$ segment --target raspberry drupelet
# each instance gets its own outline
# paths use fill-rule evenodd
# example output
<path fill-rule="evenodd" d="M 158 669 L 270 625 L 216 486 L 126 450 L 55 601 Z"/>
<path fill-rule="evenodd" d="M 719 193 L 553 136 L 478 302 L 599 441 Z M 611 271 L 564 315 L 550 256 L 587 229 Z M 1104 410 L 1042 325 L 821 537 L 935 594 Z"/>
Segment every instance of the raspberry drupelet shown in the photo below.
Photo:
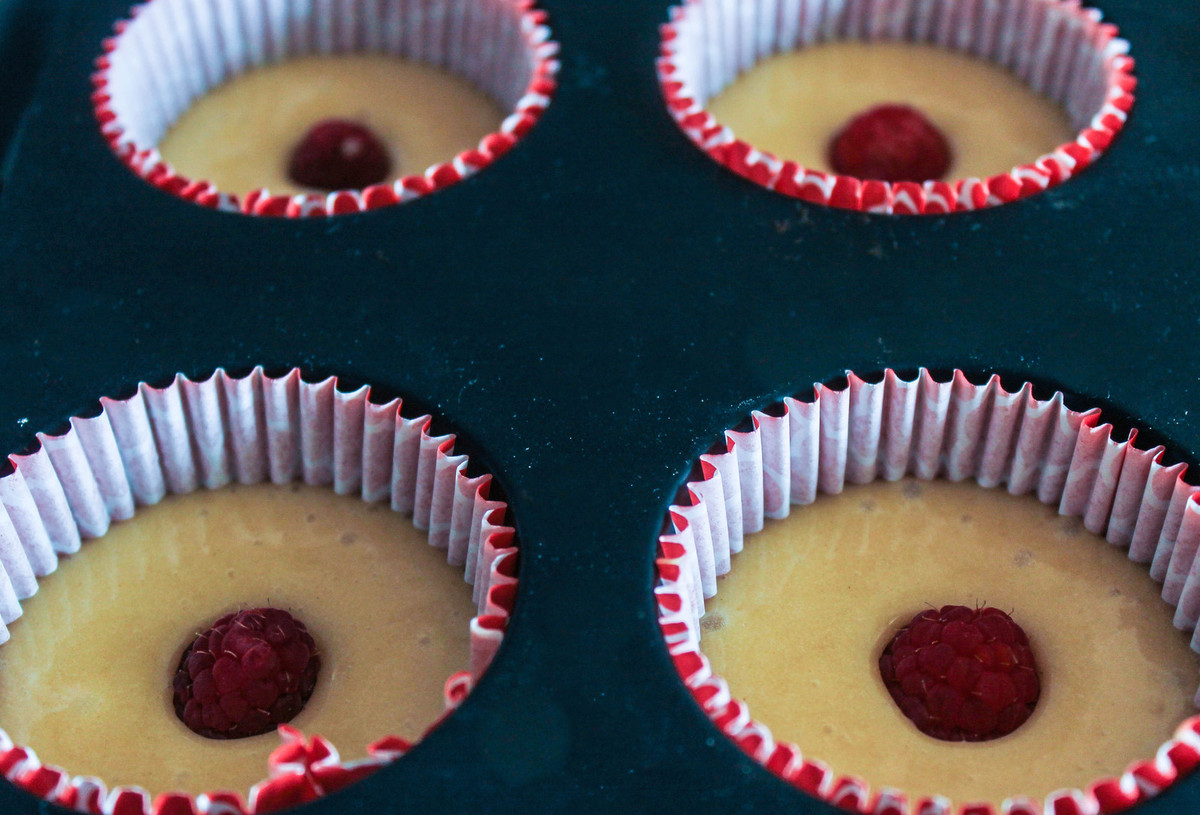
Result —
<path fill-rule="evenodd" d="M 923 732 L 938 739 L 954 741 L 984 741 L 1010 734 L 1030 717 L 1040 695 L 1040 683 L 1030 641 L 1020 626 L 1005 612 L 989 607 L 974 609 L 959 605 L 926 610 L 898 631 L 879 658 L 879 670 L 889 692 L 906 716 Z"/>
<path fill-rule="evenodd" d="M 202 736 L 217 739 L 243 738 L 273 731 L 280 724 L 288 722 L 302 710 L 315 688 L 320 661 L 314 641 L 304 625 L 287 612 L 273 608 L 258 608 L 225 615 L 196 637 L 183 653 L 173 681 L 173 700 L 176 713 L 188 728 Z"/>

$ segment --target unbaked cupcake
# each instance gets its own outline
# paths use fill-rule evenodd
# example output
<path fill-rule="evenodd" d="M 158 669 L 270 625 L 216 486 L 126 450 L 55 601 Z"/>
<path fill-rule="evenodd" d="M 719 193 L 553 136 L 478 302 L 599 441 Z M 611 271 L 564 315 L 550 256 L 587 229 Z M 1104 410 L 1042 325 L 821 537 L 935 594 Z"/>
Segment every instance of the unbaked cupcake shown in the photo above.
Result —
<path fill-rule="evenodd" d="M 752 428 L 726 432 L 722 450 L 701 457 L 700 476 L 685 485 L 686 502 L 672 508 L 658 559 L 660 623 L 680 676 L 713 722 L 756 760 L 805 791 L 855 812 L 924 815 L 947 813 L 1029 815 L 1117 811 L 1156 794 L 1200 762 L 1200 720 L 1196 714 L 1198 577 L 1192 575 L 1200 534 L 1194 487 L 1182 480 L 1183 465 L 1164 466 L 1161 447 L 1145 450 L 1113 438 L 1097 412 L 1067 409 L 1060 394 L 1038 400 L 1028 384 L 1010 393 L 995 376 L 978 386 L 959 373 L 942 383 L 926 372 L 908 381 L 889 370 L 875 383 L 850 374 L 845 388 L 818 386 L 814 400 L 787 399 L 776 409 L 754 413 Z"/>
<path fill-rule="evenodd" d="M 310 384 L 295 370 L 275 379 L 257 369 L 241 379 L 218 371 L 204 382 L 178 377 L 166 389 L 142 385 L 129 400 L 103 400 L 99 416 L 76 420 L 62 437 L 39 436 L 39 451 L 14 458 L 15 472 L 1 481 L 5 602 L 3 680 L 0 684 L 0 763 L 7 778 L 44 799 L 96 813 L 121 801 L 122 811 L 159 813 L 219 799 L 234 812 L 272 811 L 340 788 L 401 755 L 465 696 L 499 645 L 514 598 L 516 552 L 504 502 L 491 498 L 491 476 L 470 473 L 466 455 L 454 453 L 454 437 L 430 435 L 430 416 L 404 417 L 399 399 L 376 405 L 366 387 L 344 393 L 333 378 Z"/>
<path fill-rule="evenodd" d="M 794 0 L 742 3 L 732 0 L 693 0 L 672 9 L 670 22 L 663 27 L 659 75 L 669 110 L 689 138 L 717 161 L 761 186 L 815 203 L 879 213 L 938 214 L 1003 204 L 1059 184 L 1096 160 L 1120 130 L 1131 107 L 1134 82 L 1127 44 L 1096 11 L 1065 0 L 943 1 Z"/>
<path fill-rule="evenodd" d="M 545 16 L 527 0 L 490 0 L 478 4 L 451 0 L 352 0 L 336 3 L 187 0 L 152 0 L 138 7 L 105 45 L 95 78 L 94 104 L 105 137 L 128 166 L 155 186 L 205 206 L 260 215 L 310 216 L 354 212 L 403 202 L 459 181 L 495 161 L 533 126 L 550 101 L 555 85 L 557 45 L 550 39 Z"/>

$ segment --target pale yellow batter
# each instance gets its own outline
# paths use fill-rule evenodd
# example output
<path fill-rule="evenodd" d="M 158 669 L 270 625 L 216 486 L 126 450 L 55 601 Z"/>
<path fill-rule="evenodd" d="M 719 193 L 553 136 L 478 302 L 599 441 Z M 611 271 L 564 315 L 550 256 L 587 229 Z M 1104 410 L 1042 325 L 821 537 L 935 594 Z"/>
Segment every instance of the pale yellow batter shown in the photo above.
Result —
<path fill-rule="evenodd" d="M 228 611 L 267 605 L 288 610 L 308 626 L 323 661 L 315 692 L 292 725 L 330 738 L 345 758 L 363 757 L 368 743 L 388 733 L 416 739 L 443 711 L 441 686 L 452 673 L 467 667 L 471 593 L 462 576 L 405 516 L 320 487 L 236 486 L 167 499 L 91 542 L 44 581 L 0 651 L 0 725 L 19 743 L 32 747 L 43 761 L 114 784 L 137 784 L 157 793 L 176 789 L 195 794 L 214 789 L 246 790 L 266 775 L 267 756 L 281 742 L 274 733 L 238 740 L 210 740 L 194 734 L 175 717 L 170 682 L 184 648 L 194 635 Z"/>
<path fill-rule="evenodd" d="M 830 139 L 853 117 L 878 103 L 906 103 L 922 111 L 949 139 L 954 157 L 946 178 L 987 177 L 1008 172 L 1016 165 L 1029 163 L 1076 136 L 1062 108 L 1034 92 L 1016 76 L 988 62 L 932 46 L 903 43 L 830 42 L 775 56 L 755 65 L 707 105 L 715 118 L 747 143 L 809 168 L 830 171 L 826 155 Z"/>
<path fill-rule="evenodd" d="M 858 775 L 873 785 L 901 788 L 912 797 L 940 793 L 959 803 L 1001 800 L 1017 793 L 1039 798 L 1061 787 L 1085 788 L 1101 776 L 1119 775 L 1132 760 L 1149 758 L 1193 708 L 1200 661 L 1183 633 L 1172 628 L 1172 609 L 1159 597 L 1159 586 L 1121 550 L 1028 496 L 1018 497 L 966 483 L 904 481 L 849 488 L 839 497 L 824 496 L 748 538 L 702 622 L 702 648 L 733 691 L 779 739 L 797 743 L 805 757 L 825 760 L 837 773 Z M 880 677 L 876 660 L 897 627 L 928 607 L 989 605 L 1009 612 L 1028 634 L 1040 669 L 1042 693 L 1032 717 L 1010 736 L 982 743 L 946 743 L 920 733 L 891 700 Z"/>
<path fill-rule="evenodd" d="M 312 192 L 289 181 L 286 171 L 292 148 L 316 122 L 328 118 L 350 119 L 366 125 L 389 147 L 394 177 L 421 174 L 432 165 L 452 160 L 457 153 L 475 147 L 483 136 L 498 129 L 505 115 L 496 103 L 465 80 L 436 68 L 383 55 L 303 57 L 246 73 L 200 98 L 184 113 L 158 146 L 160 153 L 182 176 L 213 182 L 220 190 L 241 195 L 263 187 L 275 195 Z"/>

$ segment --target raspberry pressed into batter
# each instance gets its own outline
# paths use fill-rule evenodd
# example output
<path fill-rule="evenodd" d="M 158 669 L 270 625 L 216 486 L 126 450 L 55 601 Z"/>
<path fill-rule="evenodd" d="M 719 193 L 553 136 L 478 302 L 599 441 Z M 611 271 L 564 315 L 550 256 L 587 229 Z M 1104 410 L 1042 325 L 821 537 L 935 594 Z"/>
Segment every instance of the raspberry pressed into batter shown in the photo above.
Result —
<path fill-rule="evenodd" d="M 327 191 L 347 189 L 360 189 L 385 181 L 391 171 L 391 161 L 381 140 L 365 125 L 343 119 L 329 119 L 320 122 L 311 128 L 293 150 L 288 167 L 288 176 L 295 183 Z"/>
<path fill-rule="evenodd" d="M 974 609 L 963 606 L 945 606 L 920 613 L 896 633 L 879 658 L 879 669 L 888 691 L 904 713 L 923 732 L 938 739 L 954 741 L 984 741 L 1010 734 L 1030 717 L 1040 694 L 1040 681 L 1027 634 L 1005 612 L 989 607 Z"/>
<path fill-rule="evenodd" d="M 173 700 L 177 715 L 194 733 L 213 739 L 232 739 L 268 733 L 297 715 L 313 693 L 320 664 L 314 641 L 303 624 L 286 611 L 272 608 L 259 608 L 226 615 L 196 637 L 183 654 L 173 681 Z"/>
<path fill-rule="evenodd" d="M 952 153 L 948 140 L 932 122 L 915 108 L 906 105 L 888 104 L 875 106 L 855 117 L 834 136 L 829 146 L 829 163 L 836 173 L 863 179 L 871 179 L 889 182 L 921 182 L 941 179 L 949 170 Z"/>

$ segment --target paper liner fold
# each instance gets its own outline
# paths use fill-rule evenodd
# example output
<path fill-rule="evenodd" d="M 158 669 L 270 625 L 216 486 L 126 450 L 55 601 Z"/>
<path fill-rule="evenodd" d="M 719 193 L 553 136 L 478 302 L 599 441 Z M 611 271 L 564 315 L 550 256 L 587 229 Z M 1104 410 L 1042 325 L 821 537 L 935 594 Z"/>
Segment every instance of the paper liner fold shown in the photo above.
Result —
<path fill-rule="evenodd" d="M 1047 399 L 1035 398 L 1031 383 L 1007 392 L 996 375 L 977 385 L 959 370 L 944 383 L 923 369 L 910 381 L 888 369 L 876 383 L 848 372 L 846 387 L 816 386 L 812 401 L 786 397 L 776 412 L 752 412 L 752 430 L 725 432 L 723 451 L 700 456 L 700 476 L 684 485 L 690 505 L 669 507 L 667 532 L 660 537 L 656 588 L 660 627 L 679 675 L 709 718 L 757 762 L 809 793 L 863 815 L 1091 815 L 1112 813 L 1155 795 L 1200 762 L 1200 716 L 1187 720 L 1150 760 L 1133 763 L 1119 778 L 1100 779 L 1087 790 L 1059 790 L 1040 802 L 1012 797 L 997 807 L 936 799 L 906 802 L 901 792 L 884 788 L 873 794 L 862 780 L 838 776 L 822 763 L 804 759 L 796 745 L 775 743 L 768 728 L 755 721 L 709 664 L 699 647 L 704 600 L 716 594 L 716 578 L 730 569 L 729 552 L 741 546 L 742 535 L 761 527 L 763 517 L 786 517 L 792 504 L 811 504 L 819 493 L 839 494 L 845 485 L 899 477 L 973 479 L 984 486 L 1004 486 L 1012 494 L 1032 493 L 1064 514 L 1082 517 L 1088 529 L 1127 551 L 1133 561 L 1150 564 L 1150 575 L 1163 584 L 1162 597 L 1176 607 L 1174 626 L 1193 633 L 1191 647 L 1200 652 L 1200 488 L 1184 481 L 1185 464 L 1165 465 L 1162 447 L 1136 448 L 1136 430 L 1125 440 L 1115 439 L 1097 409 L 1078 411 L 1067 408 L 1060 392 Z"/>
<path fill-rule="evenodd" d="M 1095 9 L 1084 8 L 1076 0 L 761 0 L 688 0 L 670 10 L 669 22 L 663 25 L 657 71 L 667 108 L 687 137 L 717 162 L 753 182 L 786 195 L 829 206 L 889 214 L 939 214 L 980 209 L 1010 202 L 1059 184 L 1095 162 L 1123 126 L 1133 102 L 1135 81 L 1128 45 Z M 1013 71 L 1035 91 L 1062 105 L 1077 133 L 1075 140 L 998 176 L 919 183 L 863 180 L 807 168 L 748 145 L 706 111 L 708 101 L 754 64 L 770 56 L 837 39 L 928 43 L 972 55 Z"/>
<path fill-rule="evenodd" d="M 556 90 L 558 44 L 551 39 L 545 12 L 534 8 L 532 0 L 340 0 L 336 3 L 307 0 L 150 0 L 132 8 L 129 19 L 116 23 L 114 36 L 105 40 L 92 80 L 92 103 L 101 131 L 115 153 L 131 170 L 159 189 L 206 207 L 245 214 L 284 217 L 317 217 L 366 211 L 409 201 L 463 180 L 498 159 L 536 124 Z M 383 53 L 444 68 L 469 80 L 510 113 L 496 131 L 483 136 L 478 145 L 414 175 L 359 190 L 341 190 L 327 194 L 273 195 L 267 190 L 224 192 L 209 182 L 181 176 L 164 160 L 155 148 L 168 129 L 196 98 L 231 78 L 258 67 L 302 55 L 333 53 Z"/>
<path fill-rule="evenodd" d="M 430 436 L 431 416 L 404 417 L 399 398 L 381 405 L 371 402 L 369 388 L 341 391 L 334 376 L 314 383 L 304 381 L 298 368 L 274 378 L 259 367 L 239 378 L 219 369 L 202 381 L 179 376 L 163 388 L 142 383 L 128 399 L 102 398 L 99 416 L 71 419 L 70 429 L 61 436 L 38 434 L 39 450 L 9 458 L 15 471 L 0 479 L 0 644 L 9 638 L 7 625 L 21 615 L 20 601 L 36 593 L 37 579 L 55 571 L 58 553 L 75 553 L 106 532 L 111 522 L 130 519 L 136 506 L 155 504 L 169 494 L 267 480 L 280 484 L 301 480 L 374 502 L 389 501 L 392 510 L 412 514 L 414 523 L 473 586 L 478 615 L 471 623 L 469 670 L 450 678 L 446 693 L 447 712 L 461 702 L 498 650 L 516 599 L 517 557 L 514 528 L 507 525 L 507 503 L 491 497 L 491 475 L 467 475 L 468 456 L 454 452 L 454 435 Z M 64 770 L 42 764 L 31 749 L 17 745 L 0 729 L 0 775 L 41 798 L 85 812 L 126 815 L 171 815 L 178 813 L 245 815 L 269 811 L 293 792 L 294 780 L 278 781 L 273 763 L 271 779 L 244 804 L 232 793 L 152 798 L 137 787 L 108 790 L 100 779 L 69 776 Z M 330 791 L 403 752 L 395 736 L 376 743 L 366 762 L 342 763 L 329 743 L 313 737 L 323 754 L 310 775 L 318 791 Z M 285 748 L 302 739 L 293 728 L 284 728 Z"/>
<path fill-rule="evenodd" d="M 12 745 L 6 736 L 0 735 L 0 774 L 38 797 L 80 812 L 96 815 L 252 815 L 275 812 L 313 800 L 343 788 L 402 756 L 412 747 L 410 743 L 398 737 L 388 736 L 369 744 L 366 759 L 344 762 L 333 744 L 319 736 L 308 737 L 294 728 L 284 725 L 278 728 L 282 743 L 268 758 L 268 777 L 251 789 L 247 798 L 228 791 L 206 793 L 194 798 L 178 793 L 165 793 L 153 797 L 144 789 L 132 786 L 118 786 L 109 791 L 99 779 L 84 777 L 71 778 L 60 768 L 42 764 L 32 750 Z"/>

